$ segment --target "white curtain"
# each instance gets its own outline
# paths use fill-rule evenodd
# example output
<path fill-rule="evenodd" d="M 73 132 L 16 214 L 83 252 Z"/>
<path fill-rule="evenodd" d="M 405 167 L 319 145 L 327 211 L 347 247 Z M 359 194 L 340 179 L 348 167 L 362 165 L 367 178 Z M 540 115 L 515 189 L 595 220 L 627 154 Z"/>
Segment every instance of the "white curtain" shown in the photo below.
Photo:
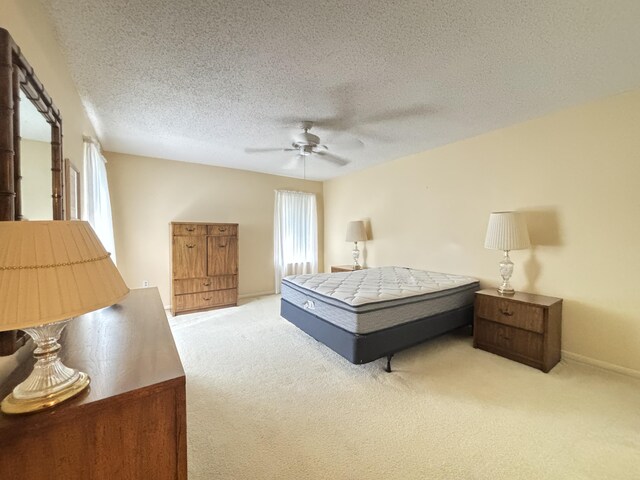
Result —
<path fill-rule="evenodd" d="M 276 294 L 280 292 L 281 279 L 287 275 L 313 273 L 318 272 L 317 219 L 316 198 L 315 194 L 289 191 L 276 191 L 274 223 L 274 251 L 275 285 Z"/>
<path fill-rule="evenodd" d="M 116 256 L 110 198 L 107 179 L 106 162 L 100 151 L 99 146 L 90 139 L 85 139 L 84 146 L 84 174 L 82 204 L 82 213 L 83 219 L 89 222 L 107 251 L 111 253 L 112 260 L 116 263 Z"/>

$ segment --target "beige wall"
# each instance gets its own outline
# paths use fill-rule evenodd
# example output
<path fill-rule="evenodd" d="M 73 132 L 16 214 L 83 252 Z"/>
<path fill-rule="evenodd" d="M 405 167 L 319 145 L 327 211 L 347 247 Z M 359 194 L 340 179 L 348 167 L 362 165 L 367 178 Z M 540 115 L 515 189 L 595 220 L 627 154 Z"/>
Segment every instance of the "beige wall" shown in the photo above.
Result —
<path fill-rule="evenodd" d="M 511 253 L 516 267 L 512 283 L 516 289 L 564 298 L 563 319 L 563 350 L 602 362 L 640 371 L 640 304 L 637 278 L 640 267 L 640 89 L 402 159 L 324 183 L 325 208 L 325 266 L 349 262 L 351 246 L 344 242 L 346 225 L 349 220 L 369 219 L 373 238 L 365 244 L 368 265 L 401 265 L 477 276 L 485 286 L 497 286 L 500 252 L 483 249 L 483 244 L 489 212 L 500 210 L 525 210 L 534 248 Z"/>
<path fill-rule="evenodd" d="M 51 145 L 46 142 L 21 139 L 21 171 L 22 215 L 29 220 L 51 220 L 53 216 L 51 190 L 52 177 L 51 168 Z"/>
<path fill-rule="evenodd" d="M 144 280 L 158 287 L 165 305 L 170 304 L 170 260 L 169 221 L 225 222 L 239 223 L 239 295 L 247 295 L 274 292 L 273 243 L 273 218 L 275 189 L 287 189 L 316 193 L 319 207 L 319 250 L 322 254 L 323 233 L 322 183 L 231 169 L 105 152 L 112 204 L 118 266 L 130 288 L 141 287 Z M 319 256 L 319 265 L 323 265 L 323 257 Z"/>

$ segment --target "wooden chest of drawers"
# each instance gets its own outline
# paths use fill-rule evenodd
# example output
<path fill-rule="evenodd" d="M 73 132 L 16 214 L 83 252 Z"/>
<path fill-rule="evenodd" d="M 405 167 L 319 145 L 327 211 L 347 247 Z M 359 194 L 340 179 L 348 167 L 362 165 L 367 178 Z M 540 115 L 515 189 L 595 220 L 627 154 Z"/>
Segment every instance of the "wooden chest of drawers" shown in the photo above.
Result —
<path fill-rule="evenodd" d="M 560 361 L 561 339 L 562 299 L 518 292 L 511 296 L 504 296 L 492 289 L 476 291 L 474 314 L 474 347 L 494 353 L 548 372 Z"/>
<path fill-rule="evenodd" d="M 172 277 L 171 281 L 172 293 L 172 314 L 177 314 L 228 306 L 237 305 L 238 271 L 238 225 L 223 223 L 210 224 L 206 223 L 190 223 L 172 222 L 171 227 L 172 257 Z"/>

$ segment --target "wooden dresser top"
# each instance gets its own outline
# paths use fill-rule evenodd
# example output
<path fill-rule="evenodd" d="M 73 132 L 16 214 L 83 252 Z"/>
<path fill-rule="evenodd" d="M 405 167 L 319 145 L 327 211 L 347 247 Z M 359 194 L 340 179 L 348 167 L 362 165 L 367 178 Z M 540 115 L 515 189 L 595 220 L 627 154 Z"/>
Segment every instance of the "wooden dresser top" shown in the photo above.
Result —
<path fill-rule="evenodd" d="M 27 415 L 0 415 L 0 438 L 11 438 L 10 428 L 36 428 L 45 426 L 49 422 L 59 420 L 73 421 L 80 409 L 99 408 L 103 400 L 119 397 L 124 401 L 131 395 L 144 395 L 146 391 L 172 385 L 176 382 L 184 383 L 185 375 L 157 288 L 134 289 L 118 304 L 74 318 L 67 326 L 60 340 L 62 361 L 68 366 L 88 373 L 91 378 L 90 388 L 78 396 L 50 409 Z M 29 358 L 14 371 L 0 387 L 0 394 L 3 398 L 30 373 L 34 362 L 33 358 Z"/>

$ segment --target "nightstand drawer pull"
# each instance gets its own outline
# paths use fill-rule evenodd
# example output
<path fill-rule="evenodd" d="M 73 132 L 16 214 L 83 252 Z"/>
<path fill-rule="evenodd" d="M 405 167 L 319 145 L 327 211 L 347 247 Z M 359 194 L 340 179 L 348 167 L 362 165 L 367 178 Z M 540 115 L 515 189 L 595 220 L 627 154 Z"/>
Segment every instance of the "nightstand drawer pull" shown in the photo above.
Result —
<path fill-rule="evenodd" d="M 195 231 L 195 227 L 186 227 L 186 231 L 190 232 L 194 232 Z"/>
<path fill-rule="evenodd" d="M 499 309 L 500 313 L 506 316 L 512 316 L 513 314 L 513 312 L 509 312 L 508 310 Z"/>
<path fill-rule="evenodd" d="M 210 282 L 202 283 L 203 286 L 211 286 L 211 282 L 209 281 Z"/>
<path fill-rule="evenodd" d="M 209 301 L 213 298 L 211 297 L 203 297 L 201 298 L 205 301 Z"/>
<path fill-rule="evenodd" d="M 186 244 L 186 247 L 190 249 L 194 248 L 197 245 L 195 244 Z"/>
<path fill-rule="evenodd" d="M 226 227 L 218 227 L 218 231 L 220 232 L 224 232 L 226 231 Z"/>

